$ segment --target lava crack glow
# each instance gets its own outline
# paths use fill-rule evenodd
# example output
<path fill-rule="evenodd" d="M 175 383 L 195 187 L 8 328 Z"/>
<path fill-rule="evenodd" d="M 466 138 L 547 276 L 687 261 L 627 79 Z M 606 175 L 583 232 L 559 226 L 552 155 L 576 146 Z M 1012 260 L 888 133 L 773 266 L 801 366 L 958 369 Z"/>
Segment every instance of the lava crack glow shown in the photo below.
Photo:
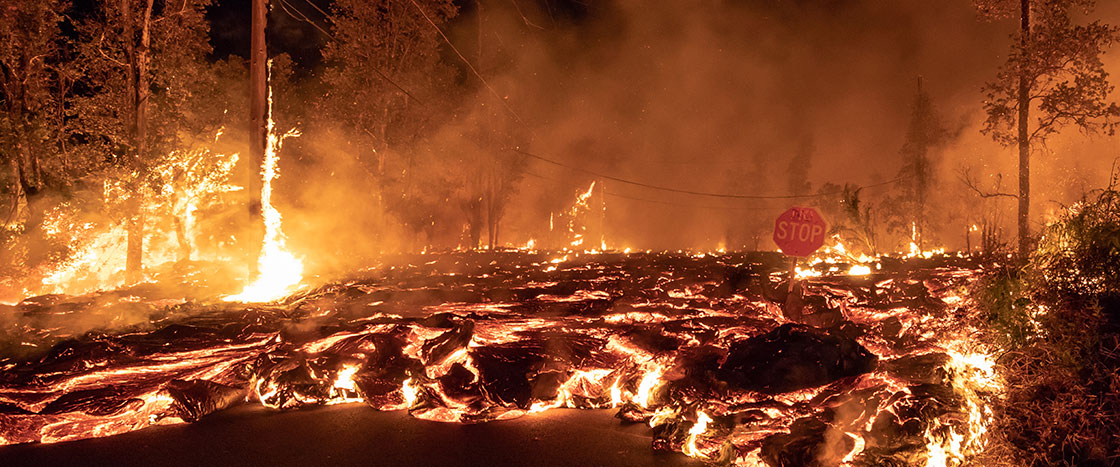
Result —
<path fill-rule="evenodd" d="M 419 419 L 456 423 L 505 420 L 556 408 L 613 409 L 621 419 L 649 428 L 654 449 L 680 452 L 705 461 L 750 465 L 802 465 L 807 457 L 823 465 L 896 465 L 933 467 L 968 463 L 985 449 L 992 401 L 1003 390 L 991 356 L 969 339 L 975 330 L 954 313 L 974 308 L 971 299 L 955 294 L 974 281 L 976 268 L 968 260 L 950 256 L 931 266 L 883 266 L 871 282 L 859 275 L 833 274 L 804 278 L 805 309 L 797 324 L 780 311 L 788 264 L 781 256 L 765 254 L 617 253 L 556 255 L 522 252 L 426 254 L 367 271 L 363 276 L 319 288 L 262 309 L 234 304 L 212 309 L 190 303 L 151 311 L 164 328 L 57 344 L 64 348 L 9 367 L 0 378 L 0 440 L 7 444 L 79 439 L 129 431 L 158 423 L 193 420 L 249 399 L 275 410 L 359 402 L 378 410 L 404 410 Z M 105 342 L 131 346 L 130 359 L 103 361 L 97 349 Z M 141 307 L 160 301 L 131 295 L 128 303 Z M 543 264 L 564 266 L 544 272 Z"/>

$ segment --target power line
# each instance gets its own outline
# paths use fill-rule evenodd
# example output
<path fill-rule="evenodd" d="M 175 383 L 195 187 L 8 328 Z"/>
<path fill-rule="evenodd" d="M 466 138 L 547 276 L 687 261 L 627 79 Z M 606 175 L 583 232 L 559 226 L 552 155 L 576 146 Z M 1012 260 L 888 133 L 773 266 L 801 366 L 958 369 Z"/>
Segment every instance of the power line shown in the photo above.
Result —
<path fill-rule="evenodd" d="M 313 21 L 299 10 L 285 0 L 279 0 L 282 8 L 289 16 L 298 21 L 305 22 L 311 25 L 330 40 L 337 42 L 336 38 L 326 30 Z M 419 104 L 424 104 L 424 101 L 418 98 L 398 83 L 392 79 L 378 68 L 371 66 L 372 71 L 384 80 L 392 85 L 407 96 L 415 101 Z M 321 12 L 323 11 L 313 4 L 311 5 Z M 311 4 L 310 0 L 304 0 L 308 3 Z M 295 10 L 295 14 L 291 13 Z"/>
<path fill-rule="evenodd" d="M 518 148 L 512 148 L 513 152 L 565 168 L 597 177 L 622 183 L 661 191 L 699 196 L 736 199 L 808 199 L 842 194 L 845 190 L 837 190 L 833 192 L 819 192 L 815 194 L 799 195 L 788 194 L 784 195 L 756 195 L 721 193 L 686 190 L 650 184 L 626 179 L 566 164 L 525 151 Z M 882 182 L 860 186 L 861 189 L 891 184 L 907 178 L 905 176 Z"/>
<path fill-rule="evenodd" d="M 322 14 L 325 19 L 329 19 L 331 16 L 325 11 L 317 5 L 311 0 L 305 0 L 305 2 L 309 4 L 311 6 L 321 14 Z"/>
<path fill-rule="evenodd" d="M 525 123 L 509 104 L 506 100 L 501 97 L 481 74 L 477 70 L 471 62 L 465 57 L 426 13 L 415 0 L 410 0 L 411 4 L 419 11 L 424 18 L 437 32 L 443 40 L 467 66 L 470 70 L 483 84 L 487 89 L 505 108 L 521 125 L 527 128 Z"/>
<path fill-rule="evenodd" d="M 779 208 L 773 207 L 745 206 L 722 206 L 682 203 L 650 199 L 621 194 L 616 192 L 604 190 L 604 194 L 610 196 L 617 198 L 635 201 L 657 204 L 680 207 L 702 209 L 725 210 L 757 211 L 776 210 Z M 580 185 L 537 174 L 526 170 L 524 174 L 570 187 L 582 189 L 584 188 Z"/>
<path fill-rule="evenodd" d="M 332 40 L 334 39 L 332 35 L 308 17 L 293 5 L 292 5 L 285 0 L 279 0 L 281 7 L 289 16 L 298 21 L 308 23 L 314 27 L 328 38 Z"/>

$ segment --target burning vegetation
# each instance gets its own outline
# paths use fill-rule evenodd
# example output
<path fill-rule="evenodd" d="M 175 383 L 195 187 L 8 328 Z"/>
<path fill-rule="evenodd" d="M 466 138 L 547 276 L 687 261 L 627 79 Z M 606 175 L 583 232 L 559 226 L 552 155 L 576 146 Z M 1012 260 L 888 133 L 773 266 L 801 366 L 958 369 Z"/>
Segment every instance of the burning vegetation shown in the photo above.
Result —
<path fill-rule="evenodd" d="M 0 248 L 0 445 L 71 441 L 196 420 L 244 402 L 279 410 L 354 403 L 446 423 L 491 423 L 555 409 L 612 410 L 621 423 L 648 426 L 652 448 L 719 465 L 815 466 L 1104 465 L 1116 461 L 1120 405 L 1120 207 L 1115 166 L 1118 118 L 1106 51 L 1120 36 L 1117 6 L 1070 0 L 979 1 L 950 6 L 913 2 L 711 2 L 672 8 L 632 0 L 483 2 L 463 0 L 253 0 L 250 15 L 218 0 L 14 0 L 0 7 Z M 794 233 L 811 256 L 781 256 Z M 800 231 L 773 219 L 795 204 Z M 1017 192 L 1003 187 L 1003 172 L 1017 174 Z M 964 57 L 944 49 L 984 49 Z M 994 39 L 1012 31 L 1011 48 Z"/>

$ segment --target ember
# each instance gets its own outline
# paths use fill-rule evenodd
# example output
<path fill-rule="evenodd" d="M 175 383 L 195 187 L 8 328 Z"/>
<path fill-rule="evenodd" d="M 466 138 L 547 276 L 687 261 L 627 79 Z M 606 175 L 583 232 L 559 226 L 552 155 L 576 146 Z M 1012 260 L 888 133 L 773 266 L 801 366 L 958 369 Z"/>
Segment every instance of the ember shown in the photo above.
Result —
<path fill-rule="evenodd" d="M 859 276 L 822 276 L 804 285 L 815 308 L 807 316 L 835 314 L 840 318 L 821 328 L 789 322 L 781 315 L 780 257 L 772 255 L 603 254 L 571 258 L 549 273 L 535 266 L 550 263 L 542 253 L 428 255 L 423 263 L 410 256 L 372 270 L 365 276 L 320 287 L 263 307 L 198 303 L 162 307 L 156 296 L 138 300 L 152 315 L 150 330 L 62 339 L 37 359 L 7 363 L 0 392 L 3 443 L 50 442 L 125 432 L 154 424 L 190 421 L 246 399 L 277 409 L 360 402 L 379 410 L 406 410 L 415 417 L 448 422 L 473 423 L 507 419 L 554 408 L 617 408 L 620 419 L 652 426 L 653 447 L 705 459 L 762 460 L 775 466 L 814 460 L 855 465 L 960 463 L 984 448 L 989 399 L 1001 390 L 989 359 L 960 346 L 970 331 L 959 324 L 970 308 L 955 295 L 975 276 L 970 263 L 948 257 L 929 265 Z M 51 307 L 15 306 L 5 312 L 32 315 L 65 306 L 92 306 L 78 302 L 62 302 Z M 728 278 L 745 274 L 751 279 L 731 284 Z M 58 339 L 42 329 L 43 342 Z"/>

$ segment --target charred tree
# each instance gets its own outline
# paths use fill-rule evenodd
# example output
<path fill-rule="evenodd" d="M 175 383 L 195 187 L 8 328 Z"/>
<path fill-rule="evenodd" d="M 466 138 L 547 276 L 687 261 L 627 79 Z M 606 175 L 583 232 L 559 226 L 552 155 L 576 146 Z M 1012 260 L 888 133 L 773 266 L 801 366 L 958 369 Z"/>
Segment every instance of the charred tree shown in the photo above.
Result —
<path fill-rule="evenodd" d="M 480 246 L 481 234 L 483 225 L 484 213 L 482 197 L 473 197 L 462 202 L 461 207 L 465 216 L 465 223 L 468 243 L 467 244 L 467 249 L 476 249 Z"/>

